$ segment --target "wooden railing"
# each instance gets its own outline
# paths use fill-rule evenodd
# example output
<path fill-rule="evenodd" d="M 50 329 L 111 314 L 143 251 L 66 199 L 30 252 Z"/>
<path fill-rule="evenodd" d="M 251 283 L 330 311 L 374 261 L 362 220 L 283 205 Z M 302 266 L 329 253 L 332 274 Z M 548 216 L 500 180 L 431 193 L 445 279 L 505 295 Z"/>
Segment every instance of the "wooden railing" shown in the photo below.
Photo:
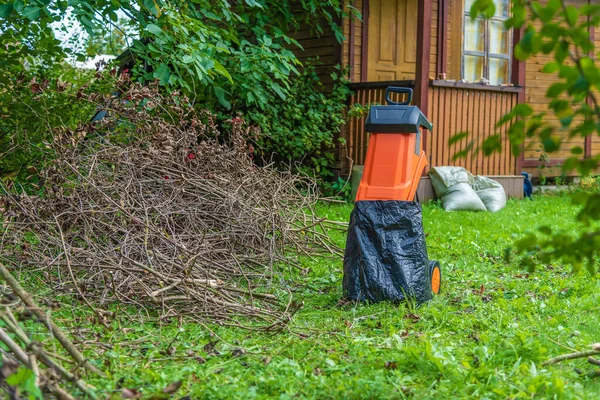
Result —
<path fill-rule="evenodd" d="M 518 175 L 516 158 L 512 155 L 504 127 L 500 129 L 495 128 L 496 122 L 517 104 L 517 96 L 520 88 L 484 86 L 472 84 L 452 83 L 444 81 L 433 81 L 429 93 L 429 109 L 426 114 L 434 127 L 433 132 L 426 134 L 425 149 L 431 166 L 440 166 L 451 165 L 462 166 L 477 175 Z M 359 119 L 355 118 L 348 123 L 344 133 L 347 143 L 346 157 L 352 160 L 355 165 L 364 164 L 369 135 L 364 131 L 364 117 Z M 362 83 L 350 85 L 354 93 L 350 100 L 350 104 L 384 104 L 385 87 L 392 85 L 412 87 L 412 81 Z M 495 134 L 502 134 L 502 151 L 485 158 L 481 152 L 474 154 L 470 152 L 465 159 L 452 160 L 455 153 L 465 149 L 471 141 L 475 149 L 483 140 Z M 467 137 L 449 148 L 448 141 L 450 137 L 461 132 L 470 132 Z"/>
<path fill-rule="evenodd" d="M 427 115 L 434 126 L 434 131 L 428 137 L 425 149 L 429 157 L 431 166 L 452 165 L 462 166 L 476 175 L 517 175 L 516 164 L 516 158 L 512 155 L 506 133 L 507 125 L 497 130 L 495 126 L 497 121 L 517 104 L 517 97 L 519 88 L 509 87 L 497 87 L 468 84 L 455 84 L 442 81 L 434 81 L 430 89 L 429 110 Z M 454 154 L 467 148 L 470 142 L 475 149 L 487 138 L 495 134 L 500 134 L 502 138 L 502 151 L 486 157 L 480 152 L 473 155 L 470 151 L 465 159 L 452 160 Z M 468 132 L 469 136 L 449 148 L 448 141 L 451 136 L 461 132 Z"/>

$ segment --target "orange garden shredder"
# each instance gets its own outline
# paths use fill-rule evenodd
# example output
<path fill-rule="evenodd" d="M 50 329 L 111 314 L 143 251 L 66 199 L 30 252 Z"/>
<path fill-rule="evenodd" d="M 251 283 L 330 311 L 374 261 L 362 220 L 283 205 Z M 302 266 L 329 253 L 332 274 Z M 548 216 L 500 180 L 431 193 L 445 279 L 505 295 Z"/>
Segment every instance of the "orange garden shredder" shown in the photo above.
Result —
<path fill-rule="evenodd" d="M 352 300 L 377 302 L 384 300 L 399 301 L 413 299 L 418 303 L 423 303 L 439 292 L 441 285 L 441 271 L 439 263 L 428 259 L 422 220 L 422 207 L 415 199 L 419 180 L 427 164 L 425 152 L 421 149 L 422 129 L 432 130 L 432 125 L 417 107 L 409 105 L 412 99 L 412 88 L 387 87 L 386 100 L 388 105 L 371 107 L 364 128 L 370 135 L 363 175 L 357 193 L 355 206 L 351 216 L 345 253 L 343 287 L 345 297 Z M 395 102 L 390 99 L 390 93 L 407 94 L 407 102 Z"/>

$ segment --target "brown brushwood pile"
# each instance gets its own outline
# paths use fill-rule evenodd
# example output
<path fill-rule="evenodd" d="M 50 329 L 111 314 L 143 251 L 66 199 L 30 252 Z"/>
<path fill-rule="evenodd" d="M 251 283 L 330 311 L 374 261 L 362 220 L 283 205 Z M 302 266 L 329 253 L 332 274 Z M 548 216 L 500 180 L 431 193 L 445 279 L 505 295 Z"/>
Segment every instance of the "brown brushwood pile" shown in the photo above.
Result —
<path fill-rule="evenodd" d="M 44 177 L 45 196 L 41 197 L 10 194 L 6 187 L 3 203 L 4 227 L 0 261 L 10 269 L 22 268 L 41 272 L 47 284 L 58 294 L 73 294 L 103 318 L 109 318 L 105 310 L 115 302 L 137 308 L 143 315 L 169 320 L 187 317 L 203 322 L 239 325 L 254 329 L 275 330 L 284 327 L 299 306 L 292 301 L 282 276 L 295 264 L 290 255 L 341 254 L 325 233 L 328 222 L 316 216 L 314 208 L 318 195 L 313 182 L 301 176 L 278 171 L 270 166 L 258 167 L 252 162 L 253 148 L 249 141 L 257 133 L 240 118 L 234 118 L 219 128 L 210 112 L 195 112 L 183 95 L 162 96 L 155 86 L 129 85 L 119 98 L 87 98 L 98 103 L 109 114 L 98 122 L 85 125 L 75 131 L 63 129 L 55 131 L 57 158 Z"/>
<path fill-rule="evenodd" d="M 46 398 L 50 395 L 57 399 L 71 400 L 83 395 L 87 398 L 97 398 L 94 388 L 81 379 L 83 375 L 104 375 L 101 371 L 88 360 L 83 355 L 67 336 L 52 320 L 50 316 L 17 281 L 7 268 L 0 264 L 0 277 L 2 281 L 0 288 L 0 341 L 4 346 L 0 350 L 0 390 L 12 399 L 29 398 Z M 37 333 L 34 337 L 26 327 L 34 325 Z"/>

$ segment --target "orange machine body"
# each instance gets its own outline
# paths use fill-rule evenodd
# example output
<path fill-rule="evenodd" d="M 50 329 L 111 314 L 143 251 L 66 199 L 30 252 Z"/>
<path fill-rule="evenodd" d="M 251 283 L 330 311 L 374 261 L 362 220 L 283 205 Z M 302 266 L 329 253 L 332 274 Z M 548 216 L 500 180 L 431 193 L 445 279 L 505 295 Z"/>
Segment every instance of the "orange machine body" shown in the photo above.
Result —
<path fill-rule="evenodd" d="M 371 200 L 390 200 L 413 201 L 415 196 L 422 172 L 428 165 L 425 153 L 421 148 L 421 138 L 425 129 L 431 131 L 433 127 L 418 107 L 409 105 L 412 99 L 412 88 L 392 87 L 387 88 L 385 94 L 387 105 L 375 105 L 370 108 L 365 124 L 365 131 L 371 133 L 369 140 L 363 175 L 357 191 L 356 201 Z M 390 97 L 394 93 L 408 95 L 407 102 L 393 102 Z"/>
<path fill-rule="evenodd" d="M 421 135 L 413 133 L 379 133 L 373 132 L 370 136 L 363 174 L 357 193 L 356 201 L 367 200 L 397 200 L 412 201 L 415 196 L 422 172 L 428 165 L 426 156 L 424 151 L 416 152 L 415 149 L 419 149 Z"/>

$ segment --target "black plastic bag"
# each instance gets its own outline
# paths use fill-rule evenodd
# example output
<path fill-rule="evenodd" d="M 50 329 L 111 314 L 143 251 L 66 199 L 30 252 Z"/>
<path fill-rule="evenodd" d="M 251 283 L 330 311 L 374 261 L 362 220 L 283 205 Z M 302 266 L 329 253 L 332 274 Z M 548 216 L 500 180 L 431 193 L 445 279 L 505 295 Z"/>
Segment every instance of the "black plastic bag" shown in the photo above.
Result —
<path fill-rule="evenodd" d="M 432 299 L 431 278 L 422 221 L 422 208 L 418 202 L 396 201 L 356 201 L 351 217 L 345 252 L 343 286 L 344 297 L 351 300 L 377 302 L 386 300 L 396 302 L 413 299 L 419 304 Z"/>

